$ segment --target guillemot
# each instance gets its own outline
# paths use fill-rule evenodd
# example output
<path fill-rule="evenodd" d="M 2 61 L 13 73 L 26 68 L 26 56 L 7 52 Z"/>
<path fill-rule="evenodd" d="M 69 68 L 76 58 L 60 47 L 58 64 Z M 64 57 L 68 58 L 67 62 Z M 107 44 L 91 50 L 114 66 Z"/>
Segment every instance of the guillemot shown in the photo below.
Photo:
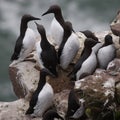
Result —
<path fill-rule="evenodd" d="M 43 116 L 43 120 L 55 120 L 55 118 L 58 119 L 64 120 L 57 112 L 56 110 L 51 109 L 47 111 Z"/>
<path fill-rule="evenodd" d="M 16 42 L 13 55 L 11 57 L 11 61 L 14 61 L 14 65 L 15 64 L 21 61 L 22 61 L 28 56 L 30 52 L 32 52 L 33 49 L 35 44 L 35 40 L 36 36 L 34 31 L 28 27 L 28 22 L 34 20 L 40 20 L 40 18 L 37 18 L 32 16 L 28 14 L 26 14 L 22 16 L 20 28 L 20 34 Z"/>
<path fill-rule="evenodd" d="M 100 49 L 98 48 L 95 49 L 95 52 L 92 50 L 92 47 L 96 45 L 96 44 L 100 42 L 94 40 L 90 38 L 87 38 L 84 43 L 84 49 L 82 53 L 82 54 L 75 65 L 72 71 L 68 76 L 72 77 L 71 78 L 71 80 L 77 80 L 87 75 L 88 74 L 92 73 L 95 68 L 97 64 L 96 56 L 95 53 L 96 52 L 98 51 L 96 49 Z M 92 64 L 93 62 L 93 66 Z M 89 65 L 90 64 L 92 65 Z M 88 67 L 90 68 L 87 68 Z"/>
<path fill-rule="evenodd" d="M 68 118 L 73 115 L 80 106 L 78 98 L 77 98 L 75 93 L 73 89 L 72 89 L 69 94 L 68 99 L 68 107 L 67 112 L 65 116 L 67 118 Z"/>
<path fill-rule="evenodd" d="M 34 92 L 29 103 L 29 107 L 27 111 L 26 110 L 26 115 L 32 115 L 30 116 L 35 117 L 39 116 L 42 117 L 43 113 L 50 107 L 53 105 L 54 94 L 53 89 L 50 84 L 46 82 L 46 76 L 49 75 L 54 77 L 54 75 L 48 70 L 44 68 L 45 69 L 41 69 L 40 74 L 40 76 L 38 86 L 36 90 Z"/>
<path fill-rule="evenodd" d="M 94 44 L 94 48 L 92 45 L 91 50 L 91 52 L 87 59 L 82 63 L 81 68 L 77 71 L 76 76 L 76 80 L 82 79 L 82 78 L 87 76 L 93 74 L 93 73 L 96 69 L 98 64 L 97 57 L 96 53 L 97 53 L 101 46 L 102 45 L 100 43 L 96 41 L 92 41 L 91 45 L 92 44 Z M 100 44 L 100 45 L 97 45 L 97 43 Z M 95 47 L 96 46 L 98 47 Z"/>
<path fill-rule="evenodd" d="M 66 21 L 63 26 L 64 32 L 63 39 L 58 50 L 58 58 L 60 65 L 63 69 L 66 69 L 70 63 L 71 63 L 78 51 L 80 47 L 80 43 L 78 37 L 74 32 L 72 25 L 72 23 L 68 21 Z"/>
<path fill-rule="evenodd" d="M 113 60 L 115 58 L 116 54 L 116 49 L 113 42 L 112 37 L 112 36 L 108 34 L 108 35 L 105 36 L 105 41 L 103 45 L 99 50 L 97 54 L 98 62 L 98 67 L 104 69 L 106 69 L 109 62 Z"/>
<path fill-rule="evenodd" d="M 53 13 L 54 15 L 54 17 L 52 21 L 50 29 L 51 35 L 54 41 L 54 44 L 59 47 L 62 41 L 63 35 L 63 27 L 62 27 L 64 23 L 64 19 L 62 15 L 62 12 L 60 6 L 56 5 L 51 5 L 53 6 L 49 6 L 51 7 L 44 13 L 41 15 L 43 16 L 47 14 Z"/>
<path fill-rule="evenodd" d="M 46 34 L 46 32 L 43 26 L 44 25 L 40 25 L 36 23 L 37 29 L 39 33 L 41 36 L 41 41 L 38 41 L 36 44 L 36 49 L 38 56 L 38 61 L 40 65 L 41 68 L 46 68 L 57 77 L 58 75 L 56 68 L 57 66 L 58 61 L 57 56 L 56 50 L 55 49 L 53 45 L 51 45 L 47 39 Z"/>
<path fill-rule="evenodd" d="M 82 32 L 87 38 L 91 38 L 97 41 L 98 41 L 98 39 L 95 35 L 94 33 L 89 30 L 84 30 L 86 31 L 79 31 Z"/>

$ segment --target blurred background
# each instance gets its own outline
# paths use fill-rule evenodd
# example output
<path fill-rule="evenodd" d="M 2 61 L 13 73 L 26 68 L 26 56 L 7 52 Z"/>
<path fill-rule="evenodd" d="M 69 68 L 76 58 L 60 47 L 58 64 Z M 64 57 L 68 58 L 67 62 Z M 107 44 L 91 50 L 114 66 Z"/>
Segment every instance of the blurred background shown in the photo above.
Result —
<path fill-rule="evenodd" d="M 12 101 L 16 99 L 17 99 L 13 91 L 12 85 L 8 74 L 8 67 L 10 63 L 10 58 L 13 52 L 14 48 L 15 42 L 19 34 L 19 31 L 21 16 L 26 13 L 30 14 L 37 17 L 41 17 L 41 14 L 46 11 L 49 7 L 50 5 L 55 4 L 59 4 L 61 7 L 63 15 L 66 20 L 70 20 L 73 24 L 75 30 L 77 31 L 84 30 L 88 29 L 93 31 L 94 32 L 98 32 L 102 31 L 109 30 L 109 25 L 116 15 L 117 12 L 120 8 L 119 0 L 0 0 L 0 101 Z M 45 26 L 45 27 L 48 34 L 49 34 L 49 29 L 51 21 L 53 17 L 53 15 L 48 15 L 43 17 L 42 16 L 42 20 L 38 22 L 42 24 Z M 30 25 L 29 26 L 36 30 L 36 28 L 33 22 L 32 21 Z"/>

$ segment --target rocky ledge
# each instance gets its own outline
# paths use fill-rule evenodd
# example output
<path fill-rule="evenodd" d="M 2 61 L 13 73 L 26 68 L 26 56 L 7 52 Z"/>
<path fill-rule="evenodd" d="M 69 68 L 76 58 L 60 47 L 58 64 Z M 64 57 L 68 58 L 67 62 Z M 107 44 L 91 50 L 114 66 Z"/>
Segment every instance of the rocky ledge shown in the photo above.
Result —
<path fill-rule="evenodd" d="M 97 37 L 98 37 L 100 41 L 103 41 L 105 35 L 109 33 L 113 36 L 113 40 L 115 44 L 117 51 L 117 56 L 114 60 L 110 62 L 107 68 L 107 70 L 100 69 L 96 69 L 96 70 L 93 75 L 88 76 L 82 79 L 75 82 L 75 83 L 71 82 L 67 76 L 67 74 L 71 71 L 72 67 L 71 65 L 66 71 L 65 69 L 65 71 L 59 68 L 58 69 L 59 73 L 59 77 L 57 78 L 53 78 L 49 77 L 47 81 L 50 83 L 54 90 L 55 95 L 54 96 L 54 103 L 59 114 L 64 117 L 67 111 L 68 103 L 68 97 L 71 89 L 74 89 L 75 93 L 78 97 L 80 104 L 83 99 L 84 101 L 84 107 L 85 105 L 84 114 L 85 118 L 82 118 L 82 120 L 113 120 L 120 120 L 120 52 L 119 37 L 113 35 L 111 31 L 106 31 L 99 33 L 95 33 Z M 29 118 L 29 117 L 25 115 L 25 113 L 29 106 L 29 101 L 31 98 L 32 93 L 33 93 L 37 86 L 39 79 L 39 70 L 36 69 L 36 51 L 31 52 L 32 58 L 30 61 L 24 61 L 17 64 L 13 66 L 9 65 L 9 74 L 13 87 L 15 93 L 18 98 L 18 100 L 11 102 L 0 102 L 0 120 L 31 120 L 29 119 L 38 120 L 42 119 L 40 118 Z M 78 54 L 78 56 L 79 56 L 83 48 L 83 42 L 85 41 L 80 41 L 82 46 Z M 82 34 L 77 33 L 80 38 Z M 77 60 L 77 57 L 74 59 Z"/>

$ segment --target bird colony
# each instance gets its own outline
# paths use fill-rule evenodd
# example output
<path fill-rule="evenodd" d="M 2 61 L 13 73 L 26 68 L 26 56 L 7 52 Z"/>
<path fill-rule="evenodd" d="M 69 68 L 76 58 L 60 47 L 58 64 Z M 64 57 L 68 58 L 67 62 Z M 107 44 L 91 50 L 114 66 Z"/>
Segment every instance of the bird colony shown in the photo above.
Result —
<path fill-rule="evenodd" d="M 70 81 L 74 83 L 76 81 L 80 80 L 85 77 L 94 73 L 97 67 L 98 68 L 106 69 L 109 62 L 110 62 L 115 58 L 116 54 L 116 49 L 113 42 L 111 34 L 109 34 L 104 37 L 104 42 L 100 42 L 99 40 L 90 30 L 78 31 L 85 36 L 84 39 L 80 38 L 75 32 L 71 22 L 64 19 L 62 13 L 60 6 L 56 5 L 52 5 L 49 9 L 44 12 L 40 18 L 27 14 L 23 15 L 21 19 L 20 32 L 19 36 L 16 41 L 15 47 L 14 48 L 14 52 L 11 57 L 11 62 L 12 60 L 11 67 L 18 63 L 23 61 L 27 61 L 31 56 L 31 52 L 36 48 L 37 56 L 37 68 L 40 72 L 39 80 L 38 85 L 31 98 L 29 102 L 29 107 L 25 114 L 31 117 L 41 117 L 45 120 L 54 120 L 54 118 L 61 119 L 61 120 L 68 119 L 77 119 L 83 115 L 84 105 L 84 101 L 82 101 L 80 105 L 78 100 L 74 93 L 74 89 L 70 91 L 68 101 L 68 109 L 66 114 L 64 118 L 59 115 L 54 106 L 53 108 L 54 100 L 54 90 L 50 84 L 46 80 L 46 76 L 55 77 L 59 77 L 59 72 L 58 68 L 64 71 L 68 68 L 69 64 L 74 67 L 68 75 Z M 41 21 L 41 18 L 51 13 L 55 15 L 51 23 L 50 28 L 50 36 L 52 37 L 52 41 L 48 40 L 44 26 L 44 25 L 38 23 L 38 21 Z M 29 22 L 36 25 L 37 30 L 40 35 L 39 41 L 36 41 L 36 35 L 35 31 L 31 29 L 28 25 Z M 77 54 L 81 46 L 81 41 L 84 41 L 84 48 L 78 59 L 74 64 L 73 61 Z"/>

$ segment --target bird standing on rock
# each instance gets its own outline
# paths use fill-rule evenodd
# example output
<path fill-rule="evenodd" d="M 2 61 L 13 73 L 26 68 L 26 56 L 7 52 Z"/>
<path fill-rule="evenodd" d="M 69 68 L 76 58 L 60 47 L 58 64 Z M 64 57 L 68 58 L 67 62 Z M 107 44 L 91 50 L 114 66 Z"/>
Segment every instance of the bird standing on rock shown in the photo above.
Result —
<path fill-rule="evenodd" d="M 96 51 L 92 50 L 92 47 L 96 45 L 96 44 L 100 42 L 94 40 L 90 38 L 87 38 L 84 43 L 84 49 L 82 53 L 82 54 L 77 62 L 74 67 L 72 71 L 68 76 L 72 77 L 71 78 L 71 80 L 78 80 L 88 75 L 92 74 L 95 69 L 97 65 L 97 62 L 96 53 L 99 48 L 99 47 L 94 50 Z"/>
<path fill-rule="evenodd" d="M 35 117 L 39 116 L 42 117 L 43 113 L 50 107 L 53 105 L 54 94 L 53 89 L 50 84 L 46 82 L 46 76 L 49 75 L 54 77 L 55 76 L 46 69 L 42 69 L 40 72 L 40 77 L 37 89 L 35 91 L 33 94 L 31 99 L 29 103 L 29 107 L 27 111 L 26 110 L 26 115 L 32 115 L 30 116 Z"/>
<path fill-rule="evenodd" d="M 108 35 L 105 36 L 105 41 L 103 45 L 99 50 L 97 54 L 98 62 L 98 67 L 104 69 L 106 69 L 109 62 L 113 60 L 115 58 L 116 54 L 116 49 L 113 42 L 112 37 L 112 36 L 108 34 Z"/>
<path fill-rule="evenodd" d="M 81 119 L 79 118 L 83 117 L 85 110 L 84 102 L 86 102 L 82 99 L 80 103 L 79 100 L 76 94 L 74 89 L 72 89 L 69 94 L 68 101 L 68 107 L 67 111 L 66 116 L 65 115 L 66 120 L 77 119 Z"/>
<path fill-rule="evenodd" d="M 47 39 L 46 34 L 46 32 L 43 26 L 36 23 L 37 29 L 39 33 L 41 36 L 41 41 L 38 41 L 36 44 L 36 49 L 38 56 L 38 61 L 40 65 L 41 68 L 46 68 L 57 77 L 58 75 L 56 68 L 57 66 L 58 61 L 57 56 L 56 50 L 55 49 L 53 45 L 51 45 Z"/>
<path fill-rule="evenodd" d="M 64 19 L 62 15 L 62 12 L 60 6 L 56 5 L 51 5 L 53 6 L 49 6 L 51 7 L 44 13 L 41 15 L 43 16 L 47 14 L 53 13 L 55 17 L 54 18 L 52 21 L 50 29 L 51 35 L 54 41 L 55 46 L 58 46 L 58 49 L 62 41 L 63 35 L 63 27 L 62 27 L 64 23 Z"/>
<path fill-rule="evenodd" d="M 40 20 L 40 18 L 37 18 L 32 16 L 28 14 L 26 14 L 22 16 L 20 28 L 20 34 L 17 40 L 15 45 L 14 52 L 11 58 L 11 61 L 14 61 L 14 65 L 15 64 L 19 62 L 24 60 L 32 51 L 35 45 L 35 42 L 36 36 L 33 30 L 28 27 L 28 22 L 34 20 Z"/>
<path fill-rule="evenodd" d="M 43 120 L 55 120 L 55 118 L 58 119 L 65 120 L 56 112 L 58 111 L 52 110 L 48 110 L 43 116 Z"/>
<path fill-rule="evenodd" d="M 73 31 L 74 31 L 72 25 L 72 23 L 68 21 L 66 21 L 63 26 L 64 32 L 63 39 L 58 50 L 58 58 L 60 66 L 64 69 L 66 69 L 68 66 L 72 61 L 76 55 L 80 47 L 80 43 L 78 37 Z"/>
<path fill-rule="evenodd" d="M 97 57 L 97 55 L 96 55 L 98 51 L 102 45 L 102 43 L 98 43 L 100 42 L 94 40 L 94 42 L 93 40 L 91 44 L 95 44 L 93 45 L 95 46 L 91 47 L 91 52 L 89 56 L 88 56 L 86 60 L 85 59 L 81 66 L 81 68 L 77 71 L 76 76 L 76 80 L 82 79 L 82 78 L 87 76 L 93 74 L 93 73 L 96 69 L 98 64 Z"/>
<path fill-rule="evenodd" d="M 91 38 L 97 41 L 98 41 L 98 39 L 95 35 L 94 33 L 89 30 L 84 30 L 86 31 L 79 31 L 82 32 L 87 38 Z"/>

